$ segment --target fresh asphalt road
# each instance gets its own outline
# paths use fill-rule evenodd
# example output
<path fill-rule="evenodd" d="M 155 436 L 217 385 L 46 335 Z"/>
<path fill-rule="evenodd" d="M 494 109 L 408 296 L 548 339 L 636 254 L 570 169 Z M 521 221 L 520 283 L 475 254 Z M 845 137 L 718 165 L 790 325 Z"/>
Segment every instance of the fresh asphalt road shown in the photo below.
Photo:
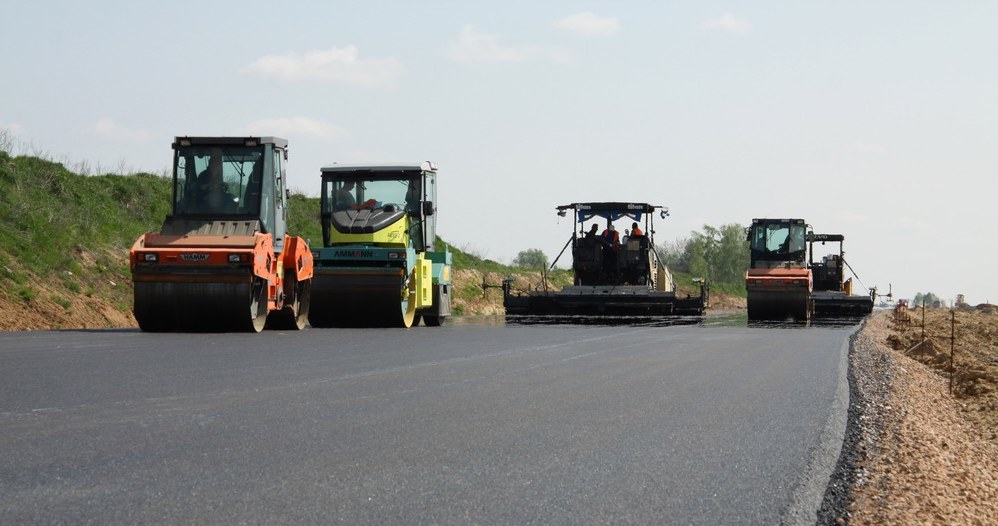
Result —
<path fill-rule="evenodd" d="M 532 327 L 477 324 L 403 330 L 307 330 L 299 333 L 225 334 L 147 334 L 136 331 L 67 331 L 0 334 L 0 524 L 60 523 L 127 524 L 341 523 L 346 524 L 584 524 L 588 523 L 699 524 L 811 523 L 841 444 L 847 401 L 845 366 L 851 328 L 783 329 L 704 327 Z"/>

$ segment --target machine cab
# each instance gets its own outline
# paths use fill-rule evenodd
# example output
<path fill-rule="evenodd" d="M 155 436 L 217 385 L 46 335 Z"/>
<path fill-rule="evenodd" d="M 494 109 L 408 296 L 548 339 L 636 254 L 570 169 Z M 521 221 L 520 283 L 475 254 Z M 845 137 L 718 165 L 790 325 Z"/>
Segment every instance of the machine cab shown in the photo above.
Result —
<path fill-rule="evenodd" d="M 369 165 L 335 164 L 322 168 L 321 220 L 324 247 L 362 244 L 401 248 L 410 246 L 418 252 L 432 251 L 435 241 L 436 166 L 429 162 L 410 164 L 391 164 Z"/>
<path fill-rule="evenodd" d="M 655 282 L 660 265 L 653 247 L 653 241 L 650 236 L 654 230 L 654 213 L 657 209 L 664 220 L 668 213 L 664 207 L 642 203 L 603 202 L 589 202 L 558 206 L 558 214 L 564 216 L 571 210 L 578 226 L 578 233 L 571 238 L 575 285 L 645 285 Z M 627 225 L 640 222 L 643 234 L 624 237 L 624 226 L 621 227 L 615 242 L 608 241 L 599 232 L 612 225 L 614 221 Z"/>
<path fill-rule="evenodd" d="M 814 290 L 827 290 L 838 291 L 843 290 L 845 281 L 844 270 L 844 236 L 840 234 L 816 234 L 812 233 L 808 235 L 809 249 L 809 265 L 813 272 Z M 838 243 L 837 252 L 823 256 L 819 262 L 814 261 L 814 242 L 819 242 L 823 245 L 829 242 Z"/>
<path fill-rule="evenodd" d="M 807 227 L 803 219 L 753 219 L 752 225 L 748 230 L 748 237 L 751 253 L 751 268 L 776 268 L 780 267 L 795 268 L 804 268 L 806 255 Z"/>
<path fill-rule="evenodd" d="M 186 230 L 185 235 L 204 229 L 205 224 L 219 221 L 248 223 L 247 232 L 235 232 L 239 234 L 251 234 L 253 229 L 272 234 L 275 252 L 280 252 L 283 247 L 286 230 L 287 213 L 286 204 L 286 176 L 287 140 L 274 137 L 177 137 L 173 144 L 174 154 L 173 175 L 174 179 L 173 212 L 164 226 L 164 234 L 168 230 Z"/>

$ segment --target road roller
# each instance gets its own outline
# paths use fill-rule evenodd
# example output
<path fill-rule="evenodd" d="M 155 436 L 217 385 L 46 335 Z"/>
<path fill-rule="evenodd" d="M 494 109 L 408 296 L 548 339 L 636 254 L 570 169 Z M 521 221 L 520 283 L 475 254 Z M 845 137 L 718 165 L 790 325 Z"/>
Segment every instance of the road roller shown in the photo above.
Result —
<path fill-rule="evenodd" d="M 130 250 L 130 264 L 134 286 L 134 314 L 141 330 L 151 332 L 178 331 L 201 332 L 260 332 L 264 327 L 283 330 L 299 330 L 306 327 L 313 270 L 312 254 L 305 240 L 286 233 L 288 194 L 286 182 L 287 140 L 275 137 L 176 137 L 173 143 L 173 207 L 158 233 L 147 233 L 138 238 Z"/>
<path fill-rule="evenodd" d="M 750 267 L 746 272 L 747 308 L 749 321 L 781 321 L 808 322 L 814 312 L 813 297 L 813 281 L 812 272 L 807 263 L 807 240 L 808 226 L 804 219 L 783 219 L 756 218 L 748 229 L 748 238 L 750 249 Z"/>
<path fill-rule="evenodd" d="M 323 246 L 312 250 L 315 266 L 309 322 L 313 327 L 411 327 L 422 322 L 428 326 L 440 326 L 451 313 L 451 253 L 444 244 L 437 250 L 436 227 L 437 166 L 429 161 L 411 163 L 334 164 L 321 168 L 321 221 Z"/>

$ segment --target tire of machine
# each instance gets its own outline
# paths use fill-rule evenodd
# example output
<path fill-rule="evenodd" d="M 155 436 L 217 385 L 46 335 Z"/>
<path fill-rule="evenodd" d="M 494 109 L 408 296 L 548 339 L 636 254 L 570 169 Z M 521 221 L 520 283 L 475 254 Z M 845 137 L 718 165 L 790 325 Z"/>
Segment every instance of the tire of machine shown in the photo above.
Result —
<path fill-rule="evenodd" d="M 310 294 L 311 284 L 310 279 L 300 283 L 295 277 L 290 277 L 293 297 L 292 301 L 285 304 L 281 310 L 270 313 L 267 319 L 266 328 L 276 330 L 303 330 L 309 318 Z"/>
<path fill-rule="evenodd" d="M 428 315 L 424 317 L 425 325 L 429 327 L 438 327 L 444 324 L 447 317 L 445 316 Z"/>
<path fill-rule="evenodd" d="M 444 293 L 443 290 L 447 285 L 438 285 L 434 287 L 433 294 L 434 308 L 437 314 L 423 314 L 423 320 L 426 326 L 431 327 L 438 327 L 444 324 L 448 316 L 444 314 L 439 314 L 442 307 L 447 306 L 446 311 L 449 311 L 450 301 L 450 292 Z"/>
<path fill-rule="evenodd" d="M 303 329 L 308 319 L 308 314 L 310 309 L 311 299 L 311 280 L 309 279 L 302 283 L 299 297 L 301 298 L 299 306 L 298 317 L 300 325 L 299 329 Z"/>
<path fill-rule="evenodd" d="M 409 290 L 409 295 L 401 299 L 401 308 L 396 325 L 401 328 L 409 328 L 413 326 L 416 318 L 416 304 L 414 300 L 415 292 L 411 286 Z"/>
<path fill-rule="evenodd" d="M 268 312 L 267 299 L 268 301 L 266 284 L 259 280 L 254 280 L 249 305 L 249 320 L 243 330 L 258 333 L 262 331 L 266 325 Z"/>

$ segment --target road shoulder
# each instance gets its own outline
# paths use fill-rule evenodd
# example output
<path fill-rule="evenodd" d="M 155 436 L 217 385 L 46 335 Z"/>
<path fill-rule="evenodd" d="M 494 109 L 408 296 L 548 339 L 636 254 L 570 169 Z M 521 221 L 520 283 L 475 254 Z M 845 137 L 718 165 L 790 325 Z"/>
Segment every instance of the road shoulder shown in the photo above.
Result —
<path fill-rule="evenodd" d="M 998 449 L 962 415 L 961 403 L 949 395 L 947 380 L 928 367 L 887 346 L 890 330 L 888 313 L 880 312 L 871 317 L 856 337 L 850 351 L 851 396 L 849 425 L 839 464 L 826 492 L 825 507 L 819 515 L 818 524 L 998 524 Z M 843 499 L 849 503 L 844 509 L 840 505 Z M 832 505 L 837 497 L 839 506 Z"/>

